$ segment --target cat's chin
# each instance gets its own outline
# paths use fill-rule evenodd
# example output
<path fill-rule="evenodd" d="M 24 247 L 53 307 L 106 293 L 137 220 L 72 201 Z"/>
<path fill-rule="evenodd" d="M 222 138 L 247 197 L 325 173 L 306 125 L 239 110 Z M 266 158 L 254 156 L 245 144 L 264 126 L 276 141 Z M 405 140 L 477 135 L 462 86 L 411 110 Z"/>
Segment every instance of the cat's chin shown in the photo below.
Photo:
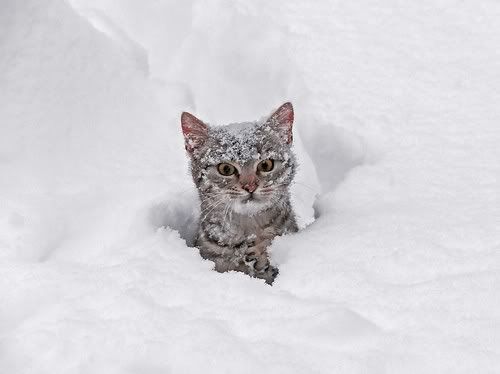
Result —
<path fill-rule="evenodd" d="M 247 200 L 243 202 L 237 201 L 233 203 L 233 211 L 238 214 L 245 215 L 254 215 L 258 213 L 268 207 L 268 203 L 264 201 L 254 200 Z"/>

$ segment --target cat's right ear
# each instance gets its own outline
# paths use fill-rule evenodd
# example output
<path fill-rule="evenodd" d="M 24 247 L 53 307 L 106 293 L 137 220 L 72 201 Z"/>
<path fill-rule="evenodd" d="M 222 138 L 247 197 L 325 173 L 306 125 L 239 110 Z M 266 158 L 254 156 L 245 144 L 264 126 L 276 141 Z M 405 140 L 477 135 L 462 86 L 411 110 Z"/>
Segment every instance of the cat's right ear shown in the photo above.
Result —
<path fill-rule="evenodd" d="M 181 124 L 185 142 L 185 147 L 188 152 L 191 153 L 196 149 L 200 147 L 206 140 L 208 136 L 208 126 L 200 120 L 191 114 L 184 111 L 181 116 Z"/>
<path fill-rule="evenodd" d="M 280 136 L 287 144 L 291 144 L 293 140 L 293 134 L 292 129 L 294 118 L 294 112 L 292 104 L 289 101 L 278 108 L 271 116 L 268 120 L 268 123 L 277 131 Z"/>

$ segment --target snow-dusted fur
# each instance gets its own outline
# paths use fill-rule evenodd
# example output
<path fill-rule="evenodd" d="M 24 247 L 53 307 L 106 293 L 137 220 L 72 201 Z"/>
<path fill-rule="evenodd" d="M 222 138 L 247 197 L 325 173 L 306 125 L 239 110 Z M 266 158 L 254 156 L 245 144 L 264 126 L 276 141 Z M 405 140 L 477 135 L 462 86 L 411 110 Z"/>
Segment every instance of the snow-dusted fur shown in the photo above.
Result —
<path fill-rule="evenodd" d="M 191 171 L 201 199 L 201 214 L 196 244 L 202 256 L 215 262 L 215 270 L 220 272 L 239 271 L 264 280 L 271 285 L 279 270 L 270 265 L 267 249 L 273 238 L 284 233 L 297 231 L 297 226 L 290 201 L 289 188 L 295 174 L 296 162 L 291 148 L 292 138 L 293 109 L 290 103 L 285 103 L 274 114 L 262 121 L 232 124 L 218 127 L 210 127 L 186 112 L 182 117 L 182 127 L 191 161 Z M 225 163 L 234 166 L 234 174 L 225 176 L 218 170 L 218 166 Z M 272 160 L 273 168 L 267 172 L 259 170 L 259 164 L 265 160 Z"/>

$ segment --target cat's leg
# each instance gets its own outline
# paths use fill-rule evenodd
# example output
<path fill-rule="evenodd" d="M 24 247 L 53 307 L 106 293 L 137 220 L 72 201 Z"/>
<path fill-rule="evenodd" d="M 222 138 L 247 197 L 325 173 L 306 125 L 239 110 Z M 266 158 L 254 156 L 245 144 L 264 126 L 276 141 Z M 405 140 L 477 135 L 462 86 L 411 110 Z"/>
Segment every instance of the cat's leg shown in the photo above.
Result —
<path fill-rule="evenodd" d="M 214 262 L 214 270 L 221 273 L 231 271 L 236 271 L 244 273 L 257 278 L 263 279 L 271 285 L 278 273 L 278 269 L 270 265 L 266 249 L 271 241 L 262 241 L 257 245 L 250 246 L 246 243 L 243 243 L 238 246 L 233 247 L 225 246 L 220 246 L 213 242 L 206 241 L 198 241 L 199 248 L 201 256 Z"/>
<path fill-rule="evenodd" d="M 245 257 L 245 262 L 251 271 L 251 275 L 257 278 L 264 279 L 268 284 L 272 284 L 279 272 L 278 268 L 275 267 L 270 264 L 269 257 L 267 252 L 267 248 L 271 241 L 265 240 L 257 244 L 248 247 Z"/>
<path fill-rule="evenodd" d="M 248 247 L 245 243 L 230 250 L 227 248 L 221 248 L 221 254 L 216 256 L 212 256 L 211 260 L 215 263 L 215 270 L 219 272 L 236 271 L 244 273 L 252 277 L 263 279 L 269 284 L 271 285 L 278 274 L 278 269 L 270 265 L 269 259 L 267 253 L 266 248 L 262 242 L 262 246 L 254 247 Z"/>
<path fill-rule="evenodd" d="M 205 259 L 209 259 L 215 263 L 214 270 L 221 273 L 231 271 L 237 271 L 252 275 L 251 270 L 246 264 L 244 259 L 247 248 L 246 242 L 236 247 L 226 246 L 220 246 L 214 242 L 204 241 L 198 243 L 201 256 Z"/>

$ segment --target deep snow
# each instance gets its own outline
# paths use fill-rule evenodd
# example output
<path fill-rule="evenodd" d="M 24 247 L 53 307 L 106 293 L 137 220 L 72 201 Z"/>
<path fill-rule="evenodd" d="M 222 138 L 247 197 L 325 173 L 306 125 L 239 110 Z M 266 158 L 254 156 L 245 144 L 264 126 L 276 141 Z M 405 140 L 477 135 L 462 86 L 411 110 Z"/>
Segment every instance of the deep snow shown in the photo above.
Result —
<path fill-rule="evenodd" d="M 500 99 L 499 4 L 493 1 L 343 2 L 185 1 L 116 1 L 4 0 L 0 14 L 0 228 L 0 373 L 242 373 L 465 372 L 497 372 L 500 365 L 500 182 Z M 276 239 L 271 253 L 281 272 L 273 287 L 239 273 L 219 274 L 188 245 L 196 218 L 196 197 L 187 170 L 180 129 L 180 111 L 188 110 L 213 124 L 257 119 L 290 99 L 296 109 L 295 146 L 301 165 L 293 198 L 303 226 L 316 220 L 297 234 Z"/>

